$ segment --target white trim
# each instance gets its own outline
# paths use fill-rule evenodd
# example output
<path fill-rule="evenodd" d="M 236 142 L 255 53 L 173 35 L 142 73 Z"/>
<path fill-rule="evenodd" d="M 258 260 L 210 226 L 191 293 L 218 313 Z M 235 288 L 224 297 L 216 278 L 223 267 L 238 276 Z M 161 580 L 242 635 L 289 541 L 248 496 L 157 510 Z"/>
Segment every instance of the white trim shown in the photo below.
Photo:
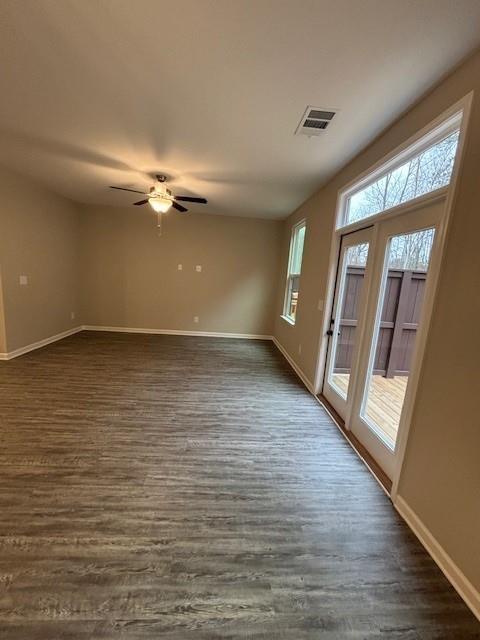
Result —
<path fill-rule="evenodd" d="M 291 318 L 290 317 L 285 315 L 281 315 L 280 318 L 292 326 L 295 326 L 295 320 Z"/>
<path fill-rule="evenodd" d="M 333 331 L 333 338 L 330 352 L 326 353 L 325 376 L 325 384 L 322 393 L 335 410 L 340 414 L 347 425 L 349 420 L 349 413 L 352 397 L 352 379 L 351 377 L 347 395 L 344 397 L 330 378 L 333 371 L 333 353 L 336 348 L 338 339 L 337 334 L 339 327 L 338 309 L 334 309 L 334 305 L 340 306 L 344 291 L 346 272 L 343 272 L 343 263 L 347 249 L 360 243 L 368 243 L 369 247 L 365 271 L 365 275 L 358 314 L 358 322 L 352 362 L 352 372 L 355 369 L 365 328 L 364 316 L 366 311 L 366 304 L 370 287 L 372 255 L 374 256 L 377 231 L 373 225 L 340 237 L 338 266 L 341 277 L 334 285 L 334 298 L 337 297 L 337 302 L 333 301 L 331 313 L 328 317 L 328 330 Z M 331 326 L 330 316 L 336 318 L 334 326 Z"/>
<path fill-rule="evenodd" d="M 290 356 L 284 348 L 276 338 L 275 336 L 272 336 L 272 340 L 275 345 L 290 365 L 294 371 L 301 380 L 309 392 L 313 395 L 313 385 L 312 383 L 301 369 Z"/>
<path fill-rule="evenodd" d="M 185 330 L 163 329 L 138 328 L 130 327 L 101 326 L 87 325 L 83 325 L 82 329 L 88 331 L 110 332 L 129 333 L 173 335 L 208 337 L 233 338 L 238 339 L 272 340 L 272 335 L 250 334 L 231 333 L 221 332 L 193 331 Z"/>
<path fill-rule="evenodd" d="M 438 252 L 437 234 L 439 230 L 445 207 L 445 200 L 430 207 L 412 211 L 406 216 L 398 216 L 379 225 L 377 252 L 373 268 L 371 290 L 373 294 L 368 304 L 365 330 L 362 334 L 362 347 L 356 376 L 352 376 L 353 390 L 349 427 L 392 481 L 397 471 L 398 460 L 396 447 L 389 444 L 378 425 L 372 420 L 368 420 L 365 415 L 369 384 L 375 353 L 374 346 L 379 333 L 383 298 L 387 282 L 387 267 L 389 244 L 392 237 L 396 235 L 420 231 L 427 228 L 435 228 L 435 234 L 425 286 L 424 299 L 419 320 L 419 325 L 411 360 L 409 379 L 403 405 L 405 407 L 413 405 L 416 387 L 414 381 L 416 371 L 420 370 L 422 355 L 417 351 L 424 337 L 429 317 L 430 309 L 432 275 L 440 259 Z M 403 411 L 397 432 L 401 434 L 405 424 Z"/>
<path fill-rule="evenodd" d="M 416 536 L 435 562 L 475 616 L 480 620 L 480 593 L 458 567 L 414 511 L 401 496 L 397 495 L 394 502 L 395 508 Z"/>
<path fill-rule="evenodd" d="M 179 335 L 244 339 L 273 340 L 272 336 L 268 335 L 211 332 L 172 330 L 123 327 L 102 326 L 82 325 L 18 349 L 11 352 L 4 353 L 0 352 L 0 361 L 6 361 L 20 356 L 36 349 L 38 349 L 82 331 L 95 331 L 152 334 Z"/>
<path fill-rule="evenodd" d="M 457 192 L 458 177 L 464 160 L 466 136 L 470 120 L 473 95 L 473 90 L 452 107 L 463 112 L 456 158 L 449 186 L 443 215 L 435 240 L 436 248 L 432 256 L 432 263 L 429 270 L 430 282 L 426 297 L 423 302 L 422 313 L 424 320 L 421 330 L 416 338 L 415 351 L 415 359 L 409 381 L 410 392 L 408 388 L 403 408 L 398 433 L 396 448 L 395 469 L 392 481 L 392 501 L 396 498 L 411 425 L 415 400 L 422 373 L 422 365 L 428 336 L 433 316 L 434 306 L 437 295 L 438 284 L 444 268 L 443 258 L 449 225 Z"/>
<path fill-rule="evenodd" d="M 292 277 L 296 277 L 300 278 L 301 274 L 302 265 L 305 246 L 306 230 L 307 222 L 306 218 L 303 218 L 292 225 L 291 230 L 287 268 L 284 298 L 281 317 L 294 325 L 296 321 L 288 315 L 288 310 L 290 294 L 290 281 Z M 300 262 L 300 273 L 292 273 L 291 268 L 297 235 L 301 228 L 305 228 L 304 246 L 302 248 L 302 254 Z"/>
<path fill-rule="evenodd" d="M 83 330 L 82 325 L 55 335 L 17 349 L 13 351 L 4 353 L 0 353 L 0 360 L 7 361 L 48 345 L 63 339 L 79 332 Z"/>
<path fill-rule="evenodd" d="M 450 186 L 445 186 L 429 192 L 385 210 L 378 214 L 373 215 L 351 223 L 335 230 L 342 235 L 347 235 L 359 230 L 373 226 L 378 223 L 390 219 L 419 208 L 430 205 L 447 197 Z"/>

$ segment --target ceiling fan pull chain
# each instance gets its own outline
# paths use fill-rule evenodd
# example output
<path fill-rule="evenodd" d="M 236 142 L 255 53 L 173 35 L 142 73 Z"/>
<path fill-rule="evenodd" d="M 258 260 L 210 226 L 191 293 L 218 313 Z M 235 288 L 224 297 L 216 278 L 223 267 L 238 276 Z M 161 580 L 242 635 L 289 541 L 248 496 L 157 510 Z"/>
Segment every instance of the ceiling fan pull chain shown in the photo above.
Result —
<path fill-rule="evenodd" d="M 159 211 L 159 213 L 157 213 L 157 224 L 158 232 L 157 234 L 160 238 L 162 234 L 162 215 Z"/>

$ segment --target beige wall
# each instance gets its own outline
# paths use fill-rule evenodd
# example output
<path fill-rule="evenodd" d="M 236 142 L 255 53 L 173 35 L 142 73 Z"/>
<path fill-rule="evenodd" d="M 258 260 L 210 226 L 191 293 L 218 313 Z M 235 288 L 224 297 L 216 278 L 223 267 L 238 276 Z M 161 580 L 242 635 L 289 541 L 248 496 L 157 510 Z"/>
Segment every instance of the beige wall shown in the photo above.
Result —
<path fill-rule="evenodd" d="M 480 424 L 478 408 L 480 341 L 477 329 L 480 307 L 480 52 L 467 61 L 397 122 L 286 221 L 284 229 L 282 265 L 275 322 L 275 335 L 309 379 L 313 381 L 323 315 L 318 309 L 318 301 L 326 296 L 328 259 L 338 190 L 473 89 L 475 93 L 464 163 L 458 187 L 434 312 L 432 329 L 429 336 L 399 490 L 401 495 L 472 583 L 480 590 L 480 555 L 478 544 L 480 533 Z M 307 217 L 307 230 L 296 327 L 292 327 L 280 318 L 291 224 L 303 217 Z M 298 343 L 302 343 L 302 355 L 298 354 Z"/>
<path fill-rule="evenodd" d="M 281 223 L 267 220 L 206 215 L 198 213 L 198 208 L 184 215 L 172 211 L 165 216 L 162 235 L 158 237 L 155 216 L 150 207 L 124 208 L 84 206 L 82 210 L 82 299 L 85 324 L 122 327 L 203 331 L 271 335 L 279 262 Z M 202 273 L 195 272 L 195 265 L 202 265 Z M 199 317 L 199 324 L 193 322 L 194 315 Z M 183 271 L 178 271 L 177 264 L 183 264 Z"/>
<path fill-rule="evenodd" d="M 72 321 L 70 315 L 72 311 L 78 313 L 78 215 L 75 206 L 71 202 L 52 193 L 24 178 L 2 168 L 0 174 L 0 265 L 3 289 L 3 299 L 6 341 L 1 351 L 11 351 L 70 329 L 79 324 L 78 319 Z M 29 282 L 27 286 L 19 286 L 19 275 L 27 275 Z"/>

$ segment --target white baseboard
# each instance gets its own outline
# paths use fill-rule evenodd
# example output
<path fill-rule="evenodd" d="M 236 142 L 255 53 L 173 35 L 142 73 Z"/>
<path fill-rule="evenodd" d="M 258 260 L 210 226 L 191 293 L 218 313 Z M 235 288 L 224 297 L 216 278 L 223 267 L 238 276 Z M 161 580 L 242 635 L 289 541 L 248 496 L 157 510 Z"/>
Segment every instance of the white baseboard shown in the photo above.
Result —
<path fill-rule="evenodd" d="M 82 331 L 82 327 L 79 326 L 39 341 L 6 353 L 0 353 L 0 360 L 10 360 L 32 351 L 43 347 L 79 332 Z"/>
<path fill-rule="evenodd" d="M 273 335 L 272 339 L 275 345 L 285 358 L 311 394 L 313 394 L 313 384 L 304 373 L 296 364 L 276 338 Z"/>
<path fill-rule="evenodd" d="M 81 329 L 89 331 L 117 332 L 126 333 L 156 334 L 207 337 L 233 338 L 240 339 L 272 340 L 272 336 L 268 335 L 231 333 L 183 330 L 165 329 L 154 329 L 142 328 L 124 327 L 102 326 L 84 325 Z"/>
<path fill-rule="evenodd" d="M 83 330 L 92 331 L 100 331 L 130 333 L 177 335 L 207 337 L 234 338 L 239 339 L 273 340 L 272 336 L 266 335 L 230 333 L 195 331 L 188 331 L 168 329 L 156 329 L 121 327 L 98 326 L 82 325 L 34 343 L 25 346 L 10 352 L 0 353 L 0 361 L 10 360 L 34 350 L 60 340 Z"/>
<path fill-rule="evenodd" d="M 394 506 L 416 536 L 452 585 L 476 617 L 480 620 L 480 594 L 454 562 L 412 509 L 401 496 L 397 496 L 394 503 Z"/>

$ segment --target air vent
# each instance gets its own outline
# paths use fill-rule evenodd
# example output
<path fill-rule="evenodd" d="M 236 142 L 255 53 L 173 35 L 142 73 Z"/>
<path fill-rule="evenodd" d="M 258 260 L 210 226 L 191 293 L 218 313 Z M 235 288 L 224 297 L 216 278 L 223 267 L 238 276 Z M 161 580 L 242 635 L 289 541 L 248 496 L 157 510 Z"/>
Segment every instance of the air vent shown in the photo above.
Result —
<path fill-rule="evenodd" d="M 330 122 L 323 120 L 306 119 L 303 125 L 304 128 L 322 129 L 326 129 Z"/>
<path fill-rule="evenodd" d="M 318 119 L 325 120 L 329 121 L 333 119 L 335 112 L 331 111 L 327 111 L 315 109 L 311 109 L 308 114 L 308 118 Z"/>
<path fill-rule="evenodd" d="M 336 111 L 324 109 L 316 107 L 308 106 L 304 113 L 295 133 L 297 135 L 301 135 L 312 136 L 319 135 L 324 132 L 330 125 L 336 113 Z"/>

